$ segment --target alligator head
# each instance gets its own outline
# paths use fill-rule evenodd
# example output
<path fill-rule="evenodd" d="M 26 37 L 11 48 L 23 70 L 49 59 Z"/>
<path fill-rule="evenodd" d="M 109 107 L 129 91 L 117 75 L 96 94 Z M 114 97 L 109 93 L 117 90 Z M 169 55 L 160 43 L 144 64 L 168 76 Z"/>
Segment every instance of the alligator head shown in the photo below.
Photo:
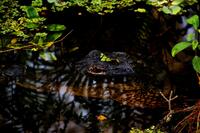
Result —
<path fill-rule="evenodd" d="M 131 65 L 132 61 L 126 53 L 122 52 L 114 52 L 107 54 L 106 55 L 101 52 L 97 50 L 92 50 L 85 58 L 75 64 L 77 65 L 75 66 L 77 71 L 83 73 L 83 74 L 87 74 L 95 76 L 125 76 L 134 74 L 134 71 Z"/>

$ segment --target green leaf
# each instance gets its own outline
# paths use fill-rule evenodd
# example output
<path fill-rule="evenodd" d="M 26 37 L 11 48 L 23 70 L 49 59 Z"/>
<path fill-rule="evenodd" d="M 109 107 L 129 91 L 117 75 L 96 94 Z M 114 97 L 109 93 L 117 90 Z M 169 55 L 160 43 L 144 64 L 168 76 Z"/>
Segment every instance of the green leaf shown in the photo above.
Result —
<path fill-rule="evenodd" d="M 44 60 L 47 61 L 56 61 L 57 59 L 57 58 L 54 53 L 50 52 L 40 52 L 39 57 Z"/>
<path fill-rule="evenodd" d="M 74 47 L 70 49 L 69 52 L 69 53 L 79 50 L 79 47 Z"/>
<path fill-rule="evenodd" d="M 174 15 L 178 14 L 181 10 L 181 7 L 179 6 L 172 6 L 170 7 L 172 11 L 173 16 Z"/>
<path fill-rule="evenodd" d="M 187 41 L 191 41 L 194 40 L 195 36 L 195 34 L 193 33 L 189 33 L 188 35 L 187 33 L 186 39 Z"/>
<path fill-rule="evenodd" d="M 188 24 L 194 25 L 192 26 L 196 29 L 194 30 L 198 30 L 199 24 L 199 16 L 197 15 L 193 15 L 193 16 L 189 18 L 186 20 Z"/>
<path fill-rule="evenodd" d="M 180 4 L 185 0 L 175 0 L 170 4 L 174 5 L 178 5 Z"/>
<path fill-rule="evenodd" d="M 56 61 L 57 60 L 57 56 L 56 58 L 55 54 L 52 53 L 50 54 L 51 60 Z"/>
<path fill-rule="evenodd" d="M 38 42 L 37 41 L 38 46 L 43 46 L 44 42 L 44 39 L 41 37 L 39 37 Z"/>
<path fill-rule="evenodd" d="M 45 42 L 47 43 L 43 46 L 47 48 L 48 48 L 52 46 L 54 43 L 55 42 Z"/>
<path fill-rule="evenodd" d="M 147 10 L 143 8 L 139 8 L 134 10 L 136 12 L 145 13 L 146 11 Z"/>
<path fill-rule="evenodd" d="M 50 3 L 56 3 L 58 1 L 56 0 L 46 0 Z"/>
<path fill-rule="evenodd" d="M 192 49 L 195 50 L 198 46 L 199 42 L 197 40 L 193 40 L 192 43 Z"/>
<path fill-rule="evenodd" d="M 196 72 L 200 73 L 200 57 L 196 56 L 194 56 L 193 60 L 192 58 L 192 63 L 193 67 Z"/>
<path fill-rule="evenodd" d="M 172 49 L 171 53 L 173 57 L 178 53 L 192 45 L 191 42 L 179 42 L 181 43 L 177 43 Z"/>
<path fill-rule="evenodd" d="M 107 57 L 105 54 L 101 53 L 100 57 L 100 61 L 105 62 L 110 62 L 111 60 L 111 58 Z"/>
<path fill-rule="evenodd" d="M 26 6 L 25 9 L 26 13 L 28 18 L 35 18 L 39 17 L 39 15 L 37 11 L 34 7 L 30 6 Z"/>
<path fill-rule="evenodd" d="M 38 46 L 43 47 L 43 45 L 46 43 L 44 43 L 46 39 L 47 33 L 43 32 L 40 33 L 39 31 L 38 33 L 36 33 L 33 39 L 34 43 L 36 43 Z"/>
<path fill-rule="evenodd" d="M 37 7 L 41 7 L 43 4 L 43 0 L 32 0 L 32 4 L 30 5 Z"/>
<path fill-rule="evenodd" d="M 47 36 L 47 41 L 54 41 L 61 37 L 62 35 L 62 33 L 60 32 L 56 33 L 50 34 Z"/>
<path fill-rule="evenodd" d="M 32 23 L 27 23 L 26 26 L 27 28 L 32 29 L 36 29 L 40 26 L 38 24 Z"/>
<path fill-rule="evenodd" d="M 170 7 L 164 6 L 163 5 L 162 11 L 167 14 L 171 14 L 173 12 L 168 8 Z"/>
<path fill-rule="evenodd" d="M 166 7 L 168 6 L 163 6 L 162 11 L 167 14 L 171 14 L 174 15 L 178 14 L 181 10 L 181 7 L 176 5 L 172 6 Z"/>
<path fill-rule="evenodd" d="M 62 31 L 66 29 L 67 28 L 63 25 L 59 24 L 51 24 L 47 26 L 47 30 L 52 31 Z"/>

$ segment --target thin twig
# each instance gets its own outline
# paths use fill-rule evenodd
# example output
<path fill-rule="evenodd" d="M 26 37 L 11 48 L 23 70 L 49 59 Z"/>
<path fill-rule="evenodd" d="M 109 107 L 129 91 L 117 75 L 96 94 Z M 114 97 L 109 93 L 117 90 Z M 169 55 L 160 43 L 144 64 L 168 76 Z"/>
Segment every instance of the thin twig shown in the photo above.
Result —
<path fill-rule="evenodd" d="M 29 45 L 17 48 L 9 49 L 5 50 L 1 50 L 0 53 L 4 53 L 9 52 L 16 50 L 22 50 L 20 49 L 30 48 L 37 45 L 32 44 L 30 45 Z M 53 44 L 58 43 L 62 41 L 69 35 L 73 32 L 73 29 L 69 32 L 63 37 L 59 40 L 52 43 L 55 43 Z"/>
<path fill-rule="evenodd" d="M 188 125 L 187 129 L 188 128 L 189 128 L 188 131 L 191 132 L 199 133 L 200 130 L 199 129 L 200 114 L 199 107 L 200 102 L 199 100 L 196 104 L 190 107 L 188 107 L 184 109 L 176 111 L 175 113 L 184 112 L 193 111 L 190 114 L 185 117 L 179 122 L 178 123 L 175 127 L 176 128 L 174 128 L 176 132 L 180 132 L 181 133 L 186 126 Z M 193 125 L 192 125 L 195 121 L 196 119 L 196 131 L 192 131 L 193 129 Z"/>
<path fill-rule="evenodd" d="M 175 129 L 176 131 L 179 126 L 180 126 L 191 117 L 192 117 L 193 113 L 190 114 L 183 119 L 179 122 L 178 123 L 175 127 Z M 184 127 L 186 126 L 182 126 L 182 130 Z M 187 124 L 186 122 L 185 125 Z"/>
<path fill-rule="evenodd" d="M 172 110 L 171 105 L 171 101 L 172 101 L 178 97 L 177 95 L 173 97 L 172 98 L 173 92 L 172 90 L 170 93 L 170 94 L 169 98 L 165 98 L 167 97 L 161 92 L 160 93 L 163 98 L 168 102 L 169 110 L 170 112 Z"/>
<path fill-rule="evenodd" d="M 18 48 L 9 49 L 5 50 L 1 50 L 0 53 L 2 53 L 11 52 L 11 51 L 23 49 L 33 47 L 35 45 L 28 45 L 26 46 L 25 46 Z"/>
<path fill-rule="evenodd" d="M 54 42 L 55 43 L 53 44 L 58 43 L 64 40 L 67 36 L 71 34 L 74 30 L 73 29 L 69 31 L 65 36 L 58 40 Z"/>
<path fill-rule="evenodd" d="M 183 109 L 181 109 L 174 111 L 174 113 L 187 112 L 194 110 L 196 107 L 195 105 L 191 106 Z"/>
<path fill-rule="evenodd" d="M 172 101 L 178 97 L 177 95 L 173 97 L 172 98 L 173 94 L 173 91 L 170 92 L 170 95 L 168 99 L 160 90 L 160 92 L 161 96 L 168 102 L 168 106 L 169 112 L 164 118 L 164 120 L 169 121 L 170 121 L 170 120 L 172 116 L 173 113 L 174 115 L 174 109 L 173 111 L 171 105 L 171 101 Z"/>

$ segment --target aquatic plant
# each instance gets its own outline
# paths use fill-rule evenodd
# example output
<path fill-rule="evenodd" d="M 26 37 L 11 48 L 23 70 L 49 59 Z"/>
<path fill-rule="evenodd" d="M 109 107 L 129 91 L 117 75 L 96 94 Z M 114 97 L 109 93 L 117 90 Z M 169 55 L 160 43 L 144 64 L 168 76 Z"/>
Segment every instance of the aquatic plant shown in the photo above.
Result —
<path fill-rule="evenodd" d="M 0 18 L 0 31 L 1 39 L 0 37 L 1 43 L 1 47 L 5 49 L 6 47 L 12 49 L 33 49 L 31 50 L 45 49 L 51 46 L 55 43 L 55 40 L 62 36 L 62 31 L 63 31 L 67 28 L 63 25 L 59 24 L 48 24 L 46 23 L 47 19 L 41 14 L 48 9 L 44 6 L 42 0 L 33 0 L 31 4 L 24 5 L 19 2 L 21 1 L 16 1 L 4 0 L 0 2 L 0 13 L 4 15 Z M 4 37 L 7 37 L 7 41 L 4 44 L 3 41 Z M 0 52 L 7 52 L 7 50 L 3 51 Z"/>
<path fill-rule="evenodd" d="M 159 11 L 172 15 L 176 15 L 181 14 L 188 11 L 188 6 L 191 6 L 198 2 L 196 0 L 192 0 L 188 1 L 184 0 L 176 0 L 172 1 L 164 0 L 119 0 L 110 0 L 112 1 L 104 0 L 90 0 L 92 1 L 84 0 L 72 0 L 68 1 L 54 0 L 47 0 L 47 2 L 40 0 L 33 0 L 29 2 L 24 2 L 20 0 L 17 1 L 3 0 L 0 3 L 0 14 L 3 14 L 0 18 L 0 34 L 1 36 L 0 41 L 0 45 L 4 50 L 0 52 L 7 52 L 12 50 L 27 49 L 31 49 L 35 51 L 42 49 L 46 49 L 50 47 L 54 44 L 63 40 L 65 37 L 61 38 L 60 41 L 56 41 L 61 37 L 63 32 L 67 29 L 64 25 L 60 24 L 54 24 L 48 23 L 48 17 L 45 12 L 51 13 L 51 11 L 61 11 L 65 12 L 65 10 L 63 9 L 77 7 L 86 9 L 88 12 L 101 15 L 110 14 L 116 11 L 123 9 L 129 10 L 135 13 L 141 14 L 149 12 L 149 6 Z M 7 47 L 10 50 L 5 50 Z"/>
<path fill-rule="evenodd" d="M 95 13 L 102 15 L 104 15 L 108 13 L 112 13 L 116 10 L 120 9 L 127 8 L 131 9 L 137 12 L 146 12 L 145 7 L 139 8 L 141 7 L 137 7 L 137 5 L 141 5 L 141 3 L 145 5 L 149 5 L 155 7 L 156 7 L 156 9 L 163 12 L 167 14 L 171 14 L 173 15 L 180 14 L 186 11 L 186 7 L 189 5 L 193 5 L 193 4 L 197 3 L 197 0 L 189 0 L 191 1 L 183 0 L 175 0 L 171 1 L 167 0 L 90 0 L 92 1 L 84 0 L 73 0 L 69 1 L 53 0 L 48 0 L 48 2 L 52 4 L 52 9 L 55 11 L 62 11 L 66 8 L 77 6 L 85 8 L 88 12 Z"/>
<path fill-rule="evenodd" d="M 163 132 L 159 129 L 155 129 L 155 126 L 151 126 L 151 127 L 144 130 L 143 130 L 136 128 L 131 128 L 131 129 L 129 133 L 165 133 Z"/>

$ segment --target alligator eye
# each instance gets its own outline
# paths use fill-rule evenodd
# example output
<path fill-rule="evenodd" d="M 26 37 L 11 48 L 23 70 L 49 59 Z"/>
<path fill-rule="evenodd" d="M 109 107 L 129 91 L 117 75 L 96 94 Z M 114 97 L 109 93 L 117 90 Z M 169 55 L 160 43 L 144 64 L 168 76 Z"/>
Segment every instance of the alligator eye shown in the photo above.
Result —
<path fill-rule="evenodd" d="M 93 74 L 96 75 L 94 74 L 99 75 L 105 75 L 105 68 L 104 67 L 92 65 L 92 66 L 89 67 L 87 72 L 91 74 Z"/>

